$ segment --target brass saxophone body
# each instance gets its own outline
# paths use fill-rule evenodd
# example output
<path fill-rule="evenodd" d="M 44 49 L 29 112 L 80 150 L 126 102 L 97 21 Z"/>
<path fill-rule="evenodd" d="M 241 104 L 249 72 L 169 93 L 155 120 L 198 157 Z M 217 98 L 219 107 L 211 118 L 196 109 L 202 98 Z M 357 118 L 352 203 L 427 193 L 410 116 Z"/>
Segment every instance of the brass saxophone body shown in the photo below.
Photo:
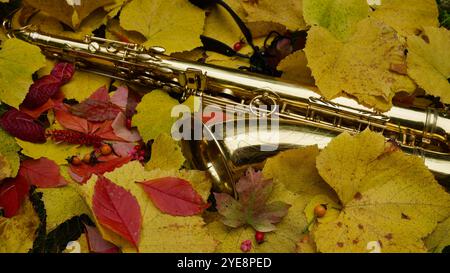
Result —
<path fill-rule="evenodd" d="M 164 54 L 164 49 L 160 47 L 145 48 L 141 45 L 110 40 L 89 36 L 80 41 L 57 37 L 39 32 L 35 27 L 29 26 L 18 29 L 10 29 L 7 22 L 3 23 L 10 36 L 38 45 L 46 56 L 76 64 L 77 68 L 83 70 L 136 84 L 162 89 L 177 94 L 184 99 L 191 95 L 201 97 L 203 106 L 212 105 L 225 109 L 229 105 L 249 113 L 254 112 L 258 104 L 264 103 L 278 107 L 278 111 L 265 114 L 279 119 L 278 151 L 289 148 L 316 144 L 322 149 L 337 135 L 343 132 L 356 133 L 368 128 L 381 133 L 388 139 L 395 139 L 405 152 L 422 156 L 428 168 L 439 176 L 450 176 L 450 148 L 449 144 L 450 118 L 448 109 L 415 109 L 396 106 L 386 113 L 380 113 L 367 108 L 348 98 L 339 98 L 329 101 L 322 98 L 315 87 L 303 86 L 278 79 L 225 68 L 177 59 Z M 249 132 L 258 128 L 249 128 L 246 132 L 229 136 L 225 135 L 223 139 L 206 139 L 198 141 L 182 141 L 184 151 L 188 159 L 196 168 L 209 170 L 216 182 L 216 188 L 225 191 L 232 191 L 234 182 L 249 164 L 257 164 L 275 152 L 258 152 L 261 143 L 255 143 Z"/>

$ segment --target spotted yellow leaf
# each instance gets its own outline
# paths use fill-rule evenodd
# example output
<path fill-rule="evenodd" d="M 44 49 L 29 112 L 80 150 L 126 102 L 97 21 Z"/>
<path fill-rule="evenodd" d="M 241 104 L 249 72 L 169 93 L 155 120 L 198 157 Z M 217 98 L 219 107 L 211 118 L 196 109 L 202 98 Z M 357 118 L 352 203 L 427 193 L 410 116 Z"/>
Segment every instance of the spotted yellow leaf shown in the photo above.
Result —
<path fill-rule="evenodd" d="M 334 197 L 335 195 L 332 188 L 320 177 L 316 167 L 316 159 L 319 154 L 319 150 L 317 146 L 307 146 L 307 147 L 289 150 L 281 152 L 277 155 L 268 159 L 265 164 L 263 171 L 264 178 L 273 178 L 275 183 L 282 183 L 289 190 L 295 193 L 302 194 L 315 195 L 322 194 Z"/>
<path fill-rule="evenodd" d="M 32 78 L 32 74 L 40 68 L 45 66 L 45 57 L 40 53 L 40 48 L 23 41 L 16 39 L 8 39 L 1 44 L 0 57 L 0 101 L 18 109 L 28 92 L 29 88 L 33 82 Z"/>
<path fill-rule="evenodd" d="M 426 240 L 426 245 L 430 252 L 436 252 L 440 253 L 446 247 L 450 245 L 450 217 L 438 224 L 436 228 L 433 232 Z"/>
<path fill-rule="evenodd" d="M 416 83 L 428 93 L 441 98 L 442 102 L 446 103 L 450 103 L 450 84 L 448 80 L 450 77 L 450 52 L 449 48 L 450 42 L 450 31 L 444 28 L 426 27 L 420 36 L 408 35 L 408 56 L 407 60 L 408 64 L 408 73 L 416 82 Z"/>
<path fill-rule="evenodd" d="M 114 0 L 99 0 L 95 1 L 85 0 L 72 0 L 68 1 L 54 0 L 26 0 L 27 4 L 33 7 L 49 14 L 73 29 L 78 29 L 82 21 L 97 9 L 106 5 L 114 3 Z"/>
<path fill-rule="evenodd" d="M 406 74 L 405 42 L 398 36 L 394 30 L 382 22 L 371 18 L 367 18 L 359 22 L 355 33 L 349 38 L 348 42 L 344 43 L 335 38 L 329 31 L 322 27 L 314 26 L 309 32 L 305 51 L 308 63 L 321 94 L 329 100 L 345 93 L 356 97 L 362 103 L 372 107 L 381 105 L 374 100 L 382 100 L 385 106 L 377 110 L 388 111 L 392 105 L 392 96 L 399 91 L 412 92 L 416 88 L 414 83 Z"/>
<path fill-rule="evenodd" d="M 124 29 L 137 31 L 144 35 L 147 39 L 146 46 L 161 46 L 165 48 L 167 53 L 179 52 L 193 49 L 202 45 L 200 40 L 200 36 L 203 32 L 205 16 L 205 12 L 188 1 L 182 0 L 170 0 L 172 1 L 156 0 L 151 1 L 145 0 L 134 0 L 123 8 L 120 17 L 120 24 Z"/>
<path fill-rule="evenodd" d="M 354 136 L 344 133 L 335 138 L 320 154 L 317 159 L 317 167 L 320 174 L 330 186 L 334 188 L 340 199 L 342 209 L 339 215 L 334 221 L 319 224 L 313 231 L 315 242 L 319 252 L 369 252 L 368 247 L 375 242 L 381 246 L 381 252 L 426 252 L 423 239 L 434 230 L 438 222 L 443 220 L 450 215 L 450 195 L 437 183 L 432 174 L 425 166 L 422 159 L 399 151 L 385 150 L 384 136 L 367 130 L 358 135 Z"/>
<path fill-rule="evenodd" d="M 303 18 L 302 13 L 302 0 L 287 0 L 282 3 L 276 1 L 268 0 L 259 0 L 257 1 L 243 1 L 242 5 L 248 15 L 246 18 L 247 21 L 253 22 L 264 21 L 273 22 L 281 24 L 285 26 L 291 30 L 300 30 L 306 28 L 306 24 Z"/>
<path fill-rule="evenodd" d="M 380 5 L 373 6 L 377 9 L 369 16 L 383 21 L 392 27 L 403 36 L 412 35 L 416 34 L 421 31 L 423 27 L 439 27 L 438 14 L 438 8 L 435 0 L 410 0 L 406 1 L 402 0 L 382 0 Z"/>
<path fill-rule="evenodd" d="M 7 133 L 2 129 L 0 129 L 0 140 L 2 144 L 0 147 L 0 156 L 1 160 L 0 167 L 1 171 L 0 176 L 0 180 L 8 177 L 15 177 L 19 169 L 20 161 L 18 153 L 20 148 L 16 143 L 15 139 Z"/>
<path fill-rule="evenodd" d="M 293 53 L 282 60 L 278 65 L 277 69 L 283 72 L 281 78 L 287 80 L 293 81 L 300 84 L 310 85 L 314 86 L 314 79 L 312 76 L 310 68 L 307 65 L 307 61 L 306 56 L 303 50 L 300 50 Z"/>
<path fill-rule="evenodd" d="M 140 185 L 134 182 L 169 176 L 182 178 L 190 182 L 195 190 L 206 200 L 209 194 L 211 187 L 211 182 L 204 172 L 196 171 L 175 171 L 177 170 L 163 171 L 158 169 L 150 171 L 146 171 L 144 167 L 137 161 L 133 161 L 109 173 L 105 173 L 105 177 L 120 186 L 130 191 L 136 198 L 140 206 L 143 219 L 142 228 L 140 236 L 141 238 L 138 247 L 140 253 L 153 252 L 214 252 L 216 245 L 214 239 L 210 236 L 203 220 L 200 216 L 178 217 L 165 214 L 155 207 Z M 103 227 L 97 221 L 97 226 L 104 239 L 109 241 L 120 247 L 123 252 L 136 252 L 136 248 L 128 242 L 114 233 Z M 88 206 L 92 207 L 92 200 L 95 182 L 98 177 L 94 176 L 84 185 L 79 187 Z"/>
<path fill-rule="evenodd" d="M 303 0 L 303 15 L 306 22 L 310 25 L 317 25 L 327 29 L 337 38 L 344 41 L 352 35 L 356 28 L 356 24 L 361 20 L 365 18 L 369 15 L 369 6 L 366 0 Z"/>
<path fill-rule="evenodd" d="M 0 217 L 0 253 L 27 253 L 32 248 L 36 230 L 39 224 L 39 219 L 30 201 L 26 199 L 17 215 L 11 218 L 6 218 Z"/>

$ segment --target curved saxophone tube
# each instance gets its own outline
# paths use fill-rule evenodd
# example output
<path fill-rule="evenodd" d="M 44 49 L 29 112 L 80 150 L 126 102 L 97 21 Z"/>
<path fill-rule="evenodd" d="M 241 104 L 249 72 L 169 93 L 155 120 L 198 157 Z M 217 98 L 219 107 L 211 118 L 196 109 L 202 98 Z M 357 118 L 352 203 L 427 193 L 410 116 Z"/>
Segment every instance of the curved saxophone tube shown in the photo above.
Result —
<path fill-rule="evenodd" d="M 279 110 L 265 114 L 280 119 L 280 147 L 287 143 L 289 147 L 313 144 L 318 144 L 321 148 L 336 135 L 342 132 L 356 133 L 368 128 L 381 133 L 388 139 L 395 139 L 404 151 L 422 156 L 429 169 L 439 175 L 450 175 L 450 147 L 449 143 L 450 125 L 450 114 L 447 109 L 412 109 L 394 106 L 387 113 L 380 113 L 360 105 L 354 100 L 347 98 L 339 98 L 329 101 L 322 98 L 315 87 L 298 85 L 275 78 L 209 65 L 174 58 L 164 54 L 164 49 L 160 47 L 145 48 L 141 45 L 88 36 L 83 40 L 73 40 L 41 33 L 34 26 L 28 26 L 18 29 L 10 29 L 6 21 L 3 26 L 7 29 L 8 36 L 17 38 L 41 47 L 43 53 L 48 57 L 75 63 L 78 69 L 154 88 L 160 88 L 179 95 L 182 100 L 190 96 L 202 97 L 203 106 L 214 105 L 224 109 L 230 105 L 250 114 L 262 103 Z M 247 158 L 246 149 L 231 149 L 232 138 L 210 142 L 192 141 L 186 145 L 186 151 L 197 154 L 190 159 L 198 165 L 208 169 L 217 177 L 217 183 L 228 184 L 234 179 L 235 160 L 244 162 L 243 158 Z M 215 159 L 212 144 L 216 145 L 217 154 Z M 223 165 L 217 163 L 219 156 L 223 157 Z M 248 147 L 255 146 L 249 142 Z M 205 148 L 212 149 L 206 152 Z M 240 139 L 247 137 L 243 135 Z"/>

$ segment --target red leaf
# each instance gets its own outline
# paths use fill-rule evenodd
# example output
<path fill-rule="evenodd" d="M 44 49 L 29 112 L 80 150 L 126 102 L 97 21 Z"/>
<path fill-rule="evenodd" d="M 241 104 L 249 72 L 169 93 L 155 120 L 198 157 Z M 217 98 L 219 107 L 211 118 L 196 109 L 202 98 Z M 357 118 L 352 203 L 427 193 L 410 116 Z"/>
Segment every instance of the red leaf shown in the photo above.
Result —
<path fill-rule="evenodd" d="M 167 177 L 163 178 L 160 178 L 147 181 L 141 183 L 145 191 L 149 196 L 157 208 L 158 207 L 162 212 L 176 216 L 189 216 L 199 214 L 208 206 L 203 200 L 201 196 L 194 190 L 188 181 L 174 177 Z"/>
<path fill-rule="evenodd" d="M 12 108 L 2 115 L 0 119 L 0 125 L 2 128 L 13 136 L 25 141 L 36 143 L 42 143 L 46 142 L 45 134 L 45 130 L 42 126 L 35 122 L 33 118 L 27 114 L 20 111 L 16 109 Z"/>
<path fill-rule="evenodd" d="M 89 99 L 103 101 L 107 102 L 111 100 L 110 99 L 108 92 L 108 89 L 104 86 L 94 92 L 89 98 Z"/>
<path fill-rule="evenodd" d="M 114 134 L 119 137 L 126 141 L 131 142 L 135 142 L 141 140 L 141 137 L 138 132 L 135 128 L 130 130 L 126 126 L 126 118 L 124 113 L 119 113 L 116 118 L 111 125 L 113 130 Z"/>
<path fill-rule="evenodd" d="M 91 134 L 93 134 L 103 139 L 108 140 L 124 141 L 125 140 L 115 134 L 112 126 L 113 122 L 114 121 L 108 120 L 102 123 L 90 123 L 91 125 Z"/>
<path fill-rule="evenodd" d="M 125 86 L 119 86 L 110 99 L 112 103 L 113 103 L 120 107 L 123 111 L 126 111 L 127 104 L 128 98 L 128 88 Z"/>
<path fill-rule="evenodd" d="M 113 183 L 105 177 L 99 177 L 94 188 L 93 203 L 93 211 L 96 217 L 102 225 L 104 225 L 130 242 L 137 248 L 139 242 L 142 223 L 142 219 L 140 207 L 135 197 L 130 192 L 119 186 Z"/>
<path fill-rule="evenodd" d="M 92 99 L 87 99 L 81 103 L 70 107 L 70 112 L 75 115 L 86 119 L 93 122 L 101 122 L 107 120 L 114 120 L 118 113 L 122 111 L 120 107 L 116 105 L 109 101 L 105 101 Z"/>
<path fill-rule="evenodd" d="M 98 163 L 94 165 L 83 164 L 78 166 L 70 165 L 70 174 L 72 178 L 76 181 L 80 183 L 85 183 L 93 175 L 91 174 L 101 175 L 106 172 L 110 172 L 119 167 L 127 163 L 132 159 L 130 155 L 127 157 L 121 157 L 103 162 Z"/>
<path fill-rule="evenodd" d="M 27 180 L 29 184 L 34 185 L 41 188 L 49 188 L 62 186 L 67 185 L 67 181 L 62 177 L 60 173 L 59 166 L 53 161 L 46 158 L 41 158 L 36 160 L 26 160 L 22 162 L 20 168 L 18 176 L 21 176 Z"/>
<path fill-rule="evenodd" d="M 70 81 L 75 72 L 75 68 L 73 64 L 62 62 L 57 64 L 56 64 L 52 71 L 51 70 L 51 75 L 57 78 L 61 83 L 62 84 L 64 84 Z"/>
<path fill-rule="evenodd" d="M 73 115 L 68 112 L 66 106 L 63 104 L 59 104 L 55 109 L 55 117 L 58 122 L 65 128 L 84 133 L 89 133 L 89 124 L 87 120 Z"/>
<path fill-rule="evenodd" d="M 39 107 L 46 103 L 52 96 L 56 94 L 62 85 L 61 81 L 57 78 L 51 75 L 47 75 L 39 79 L 32 84 L 22 104 L 24 106 L 30 109 L 34 109 Z"/>
<path fill-rule="evenodd" d="M 8 218 L 12 217 L 18 214 L 22 203 L 27 195 L 29 190 L 29 185 L 26 180 L 22 177 L 18 176 L 18 177 L 11 179 L 7 179 L 1 184 L 0 189 L 0 208 L 2 208 L 4 212 L 4 216 Z"/>
<path fill-rule="evenodd" d="M 37 108 L 33 109 L 26 108 L 25 106 L 21 105 L 19 110 L 29 115 L 33 118 L 36 119 L 43 113 L 53 108 L 55 104 L 54 103 L 52 99 L 49 99 L 46 103 Z"/>
<path fill-rule="evenodd" d="M 90 252 L 99 253 L 119 253 L 120 249 L 115 245 L 103 239 L 103 238 L 97 228 L 86 225 L 85 224 L 86 235 Z"/>

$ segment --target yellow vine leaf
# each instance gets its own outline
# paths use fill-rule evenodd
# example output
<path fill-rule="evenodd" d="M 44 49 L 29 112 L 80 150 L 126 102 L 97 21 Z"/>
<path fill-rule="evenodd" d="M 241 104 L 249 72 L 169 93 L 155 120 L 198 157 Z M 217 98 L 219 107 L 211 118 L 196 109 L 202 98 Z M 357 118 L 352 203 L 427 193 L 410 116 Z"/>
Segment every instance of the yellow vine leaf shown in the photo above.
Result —
<path fill-rule="evenodd" d="M 169 135 L 164 132 L 157 137 L 152 145 L 152 153 L 150 161 L 145 165 L 145 169 L 148 170 L 158 169 L 165 170 L 178 170 L 182 166 L 185 161 L 183 154 L 180 147 L 176 141 Z"/>
<path fill-rule="evenodd" d="M 302 84 L 314 86 L 315 83 L 311 73 L 312 73 L 310 69 L 307 65 L 307 61 L 305 53 L 302 49 L 291 54 L 285 58 L 278 64 L 277 69 L 283 72 L 281 78 L 287 80 Z"/>
<path fill-rule="evenodd" d="M 67 99 L 74 99 L 80 102 L 88 98 L 92 93 L 98 89 L 103 86 L 109 86 L 111 79 L 109 78 L 82 71 L 76 71 L 72 78 L 70 82 L 62 86 L 61 89 Z"/>
<path fill-rule="evenodd" d="M 344 133 L 335 138 L 320 154 L 317 159 L 317 167 L 320 174 L 330 186 L 334 188 L 338 195 L 343 208 L 338 217 L 333 221 L 317 225 L 313 231 L 315 242 L 319 252 L 368 252 L 367 247 L 372 242 L 378 242 L 381 246 L 381 252 L 425 252 L 426 248 L 422 239 L 434 230 L 438 222 L 443 220 L 450 215 L 450 195 L 436 181 L 433 175 L 426 167 L 421 158 L 398 151 L 385 150 L 385 138 L 380 134 L 367 130 L 355 136 Z"/>
<path fill-rule="evenodd" d="M 11 218 L 6 218 L 0 217 L 0 253 L 26 253 L 32 248 L 36 230 L 39 224 L 39 220 L 30 201 L 26 199 L 17 215 Z"/>
<path fill-rule="evenodd" d="M 82 146 L 70 144 L 62 143 L 56 143 L 48 139 L 47 142 L 41 144 L 24 141 L 16 138 L 16 142 L 22 149 L 23 154 L 30 157 L 34 159 L 38 159 L 44 157 L 54 161 L 56 164 L 61 165 L 67 164 L 66 159 L 72 156 L 77 155 L 82 156 L 91 152 L 92 152 L 92 147 Z"/>
<path fill-rule="evenodd" d="M 0 156 L 2 159 L 2 163 L 0 163 L 1 167 L 1 171 L 0 178 L 3 179 L 9 177 L 15 177 L 19 169 L 20 163 L 20 159 L 18 153 L 20 149 L 15 140 L 15 139 L 2 129 L 0 129 L 0 141 L 2 144 L 0 147 Z"/>
<path fill-rule="evenodd" d="M 306 24 L 303 18 L 302 13 L 302 0 L 288 0 L 281 3 L 276 1 L 268 0 L 259 0 L 257 1 L 243 1 L 242 5 L 247 14 L 246 20 L 250 22 L 257 22 L 261 21 L 278 23 L 283 25 L 292 30 L 301 30 L 306 28 Z"/>
<path fill-rule="evenodd" d="M 120 17 L 120 24 L 124 29 L 137 31 L 144 35 L 147 39 L 146 46 L 161 46 L 165 48 L 167 53 L 180 52 L 180 51 L 191 50 L 202 45 L 199 37 L 203 32 L 205 17 L 205 12 L 188 1 L 182 0 L 170 0 L 172 1 L 156 0 L 151 1 L 143 0 L 134 0 L 123 8 Z"/>
<path fill-rule="evenodd" d="M 376 9 L 370 16 L 385 22 L 387 24 L 394 28 L 397 32 L 404 36 L 416 34 L 421 31 L 423 27 L 439 27 L 438 14 L 438 8 L 435 0 L 411 0 L 407 1 L 401 0 L 383 0 L 379 6 L 375 6 Z"/>
<path fill-rule="evenodd" d="M 447 79 L 450 78 L 450 52 L 449 48 L 450 42 L 450 31 L 444 28 L 426 27 L 420 36 L 408 35 L 408 55 L 407 59 L 408 65 L 408 73 L 413 80 L 428 93 L 435 96 L 440 97 L 443 103 L 450 103 L 450 84 Z"/>
<path fill-rule="evenodd" d="M 437 225 L 436 229 L 433 232 L 426 240 L 426 245 L 429 250 L 429 251 L 434 252 L 440 253 L 445 247 L 450 245 L 450 217 L 445 220 Z"/>
<path fill-rule="evenodd" d="M 216 220 L 208 224 L 208 228 L 213 236 L 219 243 L 216 252 L 225 253 L 236 253 L 241 252 L 240 248 L 241 244 L 244 240 L 251 240 L 253 245 L 250 252 L 263 253 L 283 253 L 296 251 L 297 243 L 303 235 L 302 234 L 303 230 L 307 225 L 306 219 L 303 213 L 303 211 L 310 198 L 308 194 L 296 194 L 286 189 L 283 184 L 274 182 L 274 188 L 269 202 L 276 201 L 282 201 L 291 205 L 287 214 L 280 223 L 276 225 L 276 230 L 265 234 L 265 242 L 259 245 L 255 240 L 255 230 L 249 226 L 237 228 L 230 228 L 226 226 L 221 222 Z"/>
<path fill-rule="evenodd" d="M 132 124 L 137 127 L 142 138 L 146 142 L 151 139 L 155 139 L 162 133 L 171 134 L 173 124 L 178 120 L 178 117 L 172 117 L 171 114 L 174 107 L 179 105 L 178 101 L 167 94 L 167 92 L 160 90 L 153 90 L 142 98 L 136 109 L 137 113 L 133 117 Z M 184 102 L 180 107 L 184 106 L 186 111 L 193 111 L 193 98 Z"/>
<path fill-rule="evenodd" d="M 303 0 L 303 15 L 306 22 L 310 25 L 317 25 L 328 29 L 334 36 L 340 40 L 345 41 L 353 34 L 356 29 L 356 24 L 361 20 L 368 17 L 370 8 L 366 0 Z"/>
<path fill-rule="evenodd" d="M 55 18 L 41 12 L 32 16 L 29 23 L 34 25 L 38 25 L 40 30 L 46 33 L 69 38 L 81 40 L 85 38 L 86 35 L 92 35 L 92 32 L 98 28 L 102 25 L 106 23 L 106 15 L 107 15 L 106 11 L 99 9 L 94 12 L 87 17 L 80 25 L 76 31 L 69 31 L 65 30 L 63 24 Z"/>
<path fill-rule="evenodd" d="M 114 3 L 114 0 L 99 0 L 95 1 L 87 0 L 80 0 L 72 1 L 72 5 L 70 5 L 70 1 L 52 0 L 26 0 L 27 4 L 33 7 L 49 14 L 74 29 L 78 29 L 82 21 L 97 9 L 106 5 Z M 75 4 L 76 1 L 80 4 Z"/>
<path fill-rule="evenodd" d="M 47 223 L 47 233 L 51 231 L 58 226 L 73 217 L 78 216 L 83 214 L 90 215 L 90 211 L 82 198 L 78 192 L 74 187 L 69 184 L 68 186 L 56 188 L 38 189 L 38 191 L 43 193 L 42 201 L 43 201 L 45 206 L 47 217 L 46 219 Z"/>
<path fill-rule="evenodd" d="M 32 78 L 32 74 L 36 71 L 45 66 L 45 57 L 40 53 L 40 48 L 23 41 L 16 39 L 9 39 L 2 43 L 0 53 L 0 101 L 18 109 L 28 92 L 29 88 L 33 82 Z"/>
<path fill-rule="evenodd" d="M 277 155 L 268 159 L 267 160 L 263 169 L 263 176 L 268 179 L 272 178 L 275 183 L 282 183 L 289 190 L 295 193 L 302 194 L 307 194 L 312 196 L 320 194 L 328 195 L 336 199 L 335 194 L 330 186 L 326 184 L 319 174 L 316 167 L 316 159 L 319 154 L 319 150 L 317 146 L 307 146 L 307 147 L 289 150 L 281 152 Z"/>
<path fill-rule="evenodd" d="M 179 177 L 190 182 L 195 190 L 206 200 L 209 194 L 211 187 L 211 182 L 205 173 L 200 171 L 178 171 L 176 170 L 164 171 L 158 169 L 150 171 L 146 171 L 144 167 L 137 161 L 133 161 L 109 173 L 105 173 L 105 177 L 120 186 L 130 191 L 136 198 L 141 208 L 143 220 L 141 234 L 141 238 L 138 246 L 141 253 L 154 252 L 213 252 L 217 244 L 210 235 L 201 216 L 176 217 L 163 213 L 157 209 L 139 184 L 135 183 L 136 181 L 140 182 L 151 179 L 170 176 L 175 177 Z M 136 252 L 136 248 L 116 234 L 103 227 L 94 217 L 98 227 L 104 239 L 109 241 L 120 247 L 123 252 Z M 92 200 L 95 182 L 98 178 L 94 175 L 85 185 L 78 187 L 89 207 L 92 207 Z"/>
<path fill-rule="evenodd" d="M 239 42 L 243 35 L 239 27 L 232 17 L 222 6 L 218 5 L 214 5 L 206 18 L 205 23 L 204 31 L 203 35 L 220 41 L 226 44 L 231 47 L 237 42 Z M 229 0 L 226 2 L 236 13 L 236 14 L 242 18 L 244 18 L 246 14 L 244 9 L 242 8 L 240 0 Z"/>
<path fill-rule="evenodd" d="M 322 27 L 314 26 L 309 32 L 305 51 L 308 63 L 321 94 L 328 99 L 335 98 L 343 93 L 356 97 L 359 102 L 372 107 L 376 106 L 378 110 L 387 111 L 392 107 L 392 98 L 394 94 L 401 91 L 410 92 L 414 91 L 416 87 L 414 83 L 406 74 L 406 66 L 405 45 L 403 41 L 394 30 L 382 22 L 368 17 L 358 23 L 356 32 L 349 38 L 348 42 L 344 43 L 335 38 L 329 31 Z"/>

